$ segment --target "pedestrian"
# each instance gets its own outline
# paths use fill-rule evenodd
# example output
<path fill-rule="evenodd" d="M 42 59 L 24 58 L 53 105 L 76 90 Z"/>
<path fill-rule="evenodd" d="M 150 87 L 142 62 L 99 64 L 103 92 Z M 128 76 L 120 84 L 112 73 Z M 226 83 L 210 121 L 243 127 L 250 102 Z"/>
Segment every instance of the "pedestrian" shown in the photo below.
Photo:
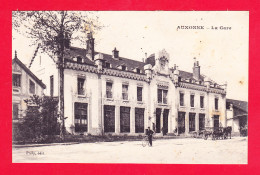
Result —
<path fill-rule="evenodd" d="M 151 130 L 150 131 L 150 127 L 148 127 L 148 129 L 147 133 L 150 146 L 152 146 L 152 136 L 154 132 Z"/>

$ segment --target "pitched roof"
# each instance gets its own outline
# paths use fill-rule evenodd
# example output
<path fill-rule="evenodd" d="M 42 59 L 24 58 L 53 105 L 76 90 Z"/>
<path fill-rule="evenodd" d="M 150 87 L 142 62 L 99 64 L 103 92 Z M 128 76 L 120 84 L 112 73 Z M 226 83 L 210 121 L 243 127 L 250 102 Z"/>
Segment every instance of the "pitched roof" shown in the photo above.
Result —
<path fill-rule="evenodd" d="M 132 71 L 136 68 L 138 68 L 144 72 L 144 66 L 146 63 L 139 61 L 134 60 L 122 57 L 116 58 L 116 59 L 112 57 L 112 55 L 104 53 L 99 52 L 95 52 L 95 55 L 100 53 L 103 54 L 103 58 L 105 61 L 106 62 L 111 64 L 111 67 L 109 68 L 115 68 L 115 69 L 123 65 L 127 67 L 126 71 Z M 94 61 L 90 60 L 86 55 L 86 49 L 79 48 L 75 47 L 70 47 L 70 49 L 68 50 L 66 50 L 65 59 L 71 60 L 72 58 L 80 56 L 83 60 L 84 58 L 84 63 L 92 65 L 95 65 Z"/>
<path fill-rule="evenodd" d="M 32 79 L 33 77 L 34 81 L 35 81 L 43 88 L 45 89 L 46 87 L 46 85 L 33 74 L 16 56 L 15 57 L 12 61 L 12 64 L 17 63 L 27 74 L 31 76 Z"/>
<path fill-rule="evenodd" d="M 248 102 L 244 101 L 236 100 L 232 99 L 228 99 L 226 100 L 228 109 L 229 107 L 229 105 L 232 104 L 233 106 L 234 107 L 242 110 L 246 112 L 248 112 Z"/>
<path fill-rule="evenodd" d="M 141 71 L 141 73 L 144 73 L 144 66 L 147 64 L 151 64 L 153 67 L 155 64 L 155 54 L 151 54 L 148 58 L 146 58 L 145 62 L 138 61 L 122 57 L 116 58 L 118 59 L 113 58 L 111 54 L 108 54 L 100 52 L 95 52 L 95 55 L 100 53 L 103 54 L 103 60 L 104 58 L 105 62 L 110 63 L 111 67 L 109 68 L 118 69 L 118 67 L 123 65 L 127 67 L 126 71 L 132 71 L 136 68 L 139 68 Z M 71 60 L 76 57 L 80 56 L 84 61 L 85 64 L 93 65 L 94 66 L 95 65 L 94 61 L 90 60 L 86 55 L 86 49 L 76 47 L 72 47 L 71 45 L 70 49 L 67 49 L 65 55 L 65 59 L 70 60 Z M 179 74 L 181 78 L 186 79 L 190 79 L 194 80 L 193 75 L 193 73 L 185 71 L 179 70 Z M 200 76 L 200 80 L 204 81 L 205 76 L 201 75 Z M 212 84 L 217 84 L 216 82 L 212 81 L 211 80 Z M 175 70 L 172 68 L 169 70 L 173 72 Z"/>

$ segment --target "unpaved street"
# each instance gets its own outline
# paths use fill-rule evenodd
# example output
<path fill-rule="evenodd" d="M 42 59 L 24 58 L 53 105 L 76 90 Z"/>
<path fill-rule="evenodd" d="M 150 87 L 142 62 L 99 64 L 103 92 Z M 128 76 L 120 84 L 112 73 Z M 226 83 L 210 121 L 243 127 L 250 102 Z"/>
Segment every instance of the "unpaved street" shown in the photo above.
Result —
<path fill-rule="evenodd" d="M 13 148 L 13 162 L 16 163 L 20 162 L 41 163 L 117 163 L 154 163 L 159 164 L 163 163 L 170 164 L 196 164 L 200 163 L 205 164 L 247 164 L 247 138 L 243 137 L 236 137 L 226 140 L 216 140 L 218 141 L 188 138 L 182 139 L 154 140 L 153 147 L 144 147 L 141 145 L 141 141 L 109 142 L 91 143 L 85 143 L 69 145 L 56 145 L 35 147 L 17 148 Z"/>

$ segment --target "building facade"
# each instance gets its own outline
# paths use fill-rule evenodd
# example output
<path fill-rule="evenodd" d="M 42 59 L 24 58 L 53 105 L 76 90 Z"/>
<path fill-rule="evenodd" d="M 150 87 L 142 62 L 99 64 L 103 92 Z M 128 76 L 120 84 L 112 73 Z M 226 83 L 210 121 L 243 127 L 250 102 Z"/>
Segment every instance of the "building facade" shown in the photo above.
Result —
<path fill-rule="evenodd" d="M 17 57 L 17 55 L 15 52 L 15 57 L 12 61 L 12 115 L 13 123 L 16 123 L 25 116 L 27 107 L 26 103 L 23 101 L 30 98 L 30 96 L 35 95 L 42 96 L 45 88 L 46 88 L 45 84 L 34 75 Z"/>
<path fill-rule="evenodd" d="M 200 74 L 200 69 L 199 62 L 194 59 L 193 72 L 180 71 L 177 66 L 170 68 L 169 63 L 170 57 L 166 50 L 162 50 L 157 53 L 151 55 L 143 61 L 138 61 L 124 58 L 119 55 L 119 51 L 115 48 L 111 54 L 107 54 L 95 51 L 94 46 L 94 38 L 89 32 L 86 49 L 73 47 L 67 42 L 64 59 L 64 106 L 65 126 L 68 132 L 75 134 L 92 134 L 97 135 L 109 133 L 112 134 L 127 134 L 131 135 L 144 134 L 146 127 L 151 127 L 157 133 L 161 133 L 162 129 L 167 133 L 189 134 L 190 132 L 205 129 L 205 127 L 213 127 L 226 126 L 226 85 L 220 85 L 206 77 Z M 30 64 L 31 70 L 47 84 L 47 89 L 46 93 L 50 95 L 59 95 L 59 80 L 58 75 L 59 71 L 56 66 L 56 59 L 46 58 L 46 55 L 38 55 Z M 44 59 L 49 61 L 49 63 L 42 63 L 39 67 L 39 62 Z"/>
<path fill-rule="evenodd" d="M 233 134 L 239 134 L 241 131 L 241 129 L 247 129 L 248 125 L 248 103 L 245 101 L 236 100 L 232 99 L 227 99 L 227 103 L 226 101 L 227 107 L 227 126 L 231 126 Z"/>

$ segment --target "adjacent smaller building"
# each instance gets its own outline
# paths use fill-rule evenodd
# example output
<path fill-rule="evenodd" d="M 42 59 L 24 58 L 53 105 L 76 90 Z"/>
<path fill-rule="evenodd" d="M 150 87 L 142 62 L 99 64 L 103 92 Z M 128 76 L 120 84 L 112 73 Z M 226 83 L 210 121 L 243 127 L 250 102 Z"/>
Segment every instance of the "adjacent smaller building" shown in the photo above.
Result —
<path fill-rule="evenodd" d="M 15 56 L 13 60 L 12 61 L 12 115 L 13 123 L 16 123 L 20 121 L 18 120 L 22 118 L 25 116 L 25 112 L 27 108 L 27 104 L 23 101 L 30 98 L 30 96 L 35 95 L 42 96 L 43 92 L 46 87 L 44 83 L 40 80 L 17 58 L 17 54 L 15 51 Z"/>
<path fill-rule="evenodd" d="M 227 126 L 231 126 L 232 128 L 232 132 L 235 133 L 240 133 L 241 129 L 247 129 L 248 121 L 248 102 L 244 101 L 235 100 L 231 99 L 227 99 L 226 103 L 227 115 Z"/>

